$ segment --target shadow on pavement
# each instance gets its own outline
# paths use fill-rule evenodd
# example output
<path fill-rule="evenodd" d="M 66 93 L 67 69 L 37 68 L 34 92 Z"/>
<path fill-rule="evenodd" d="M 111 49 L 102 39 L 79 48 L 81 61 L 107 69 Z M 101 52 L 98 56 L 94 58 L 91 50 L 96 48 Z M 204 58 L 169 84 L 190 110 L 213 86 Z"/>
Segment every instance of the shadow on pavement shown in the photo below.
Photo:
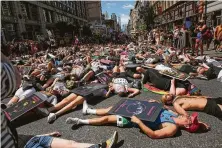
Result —
<path fill-rule="evenodd" d="M 30 112 L 29 112 L 24 115 L 13 121 L 12 120 L 12 125 L 17 128 L 24 125 L 34 122 L 36 122 L 36 121 L 41 119 L 45 117 L 38 115 L 33 111 L 32 111 Z"/>
<path fill-rule="evenodd" d="M 124 140 L 122 140 L 118 142 L 115 146 L 115 148 L 119 148 L 123 146 L 124 142 Z"/>

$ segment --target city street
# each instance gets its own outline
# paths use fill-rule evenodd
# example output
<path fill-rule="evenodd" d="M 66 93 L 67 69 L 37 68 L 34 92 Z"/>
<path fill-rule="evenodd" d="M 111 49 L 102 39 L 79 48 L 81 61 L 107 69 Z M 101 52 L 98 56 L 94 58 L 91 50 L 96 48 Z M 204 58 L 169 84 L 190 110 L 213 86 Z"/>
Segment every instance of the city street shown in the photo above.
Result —
<path fill-rule="evenodd" d="M 31 121 L 23 118 L 15 123 L 19 125 L 17 129 L 19 136 L 19 141 L 28 135 L 34 135 L 48 133 L 54 131 L 58 131 L 62 134 L 62 138 L 73 140 L 80 142 L 85 142 L 94 143 L 101 142 L 105 140 L 111 136 L 114 131 L 119 131 L 119 142 L 118 146 L 122 148 L 135 148 L 170 147 L 199 147 L 204 148 L 213 147 L 217 148 L 222 147 L 222 140 L 221 136 L 222 130 L 222 126 L 221 121 L 214 117 L 203 113 L 199 113 L 199 120 L 200 120 L 209 124 L 211 128 L 211 131 L 204 133 L 196 133 L 192 134 L 182 130 L 182 131 L 176 134 L 178 135 L 172 138 L 152 140 L 144 134 L 140 132 L 139 128 L 120 128 L 113 126 L 81 126 L 77 128 L 72 127 L 71 125 L 66 125 L 65 120 L 69 117 L 77 117 L 85 119 L 96 117 L 92 115 L 82 116 L 82 106 L 79 106 L 78 108 L 68 114 L 64 115 L 59 118 L 52 124 L 47 123 L 47 118 L 38 119 L 36 118 Z M 214 97 L 222 97 L 222 83 L 218 82 L 214 79 L 209 81 L 201 80 L 190 80 L 202 90 L 203 95 Z M 99 108 L 107 107 L 113 105 L 118 102 L 120 98 L 117 95 L 97 103 L 90 103 L 90 107 Z M 135 97 L 134 99 L 145 100 L 148 98 L 152 98 L 158 100 L 162 96 L 149 92 L 142 92 L 140 95 Z"/>
<path fill-rule="evenodd" d="M 1 2 L 1 124 L 1 148 L 18 148 L 68 148 L 72 147 L 107 148 L 222 148 L 222 110 L 221 106 L 222 90 L 222 0 L 216 1 L 203 0 L 193 1 L 157 1 L 139 0 L 109 1 L 105 0 L 97 1 L 2 1 Z M 122 104 L 111 110 L 105 109 L 115 105 L 122 99 L 130 99 L 122 96 L 127 96 L 131 99 L 145 101 L 152 99 L 160 101 L 162 96 L 162 104 L 158 104 L 136 101 L 132 103 L 122 100 Z M 82 110 L 84 103 L 84 113 L 104 115 L 112 111 L 112 116 L 91 120 L 84 120 L 99 117 L 94 115 L 83 115 Z M 168 95 L 162 95 L 141 89 L 141 82 L 154 91 Z M 170 113 L 167 107 L 163 110 L 162 105 L 170 103 L 175 106 L 168 106 L 178 114 Z M 196 109 L 204 112 L 198 111 L 198 121 L 193 113 Z M 136 123 L 140 127 L 125 128 Z M 204 123 L 210 127 L 208 132 L 200 132 L 208 128 Z M 62 139 L 51 138 L 60 134 Z M 116 146 L 116 135 L 118 131 L 118 142 Z M 114 124 L 104 125 L 104 123 L 113 123 L 118 122 Z M 210 98 L 217 98 L 217 100 L 210 100 Z M 131 122 L 125 118 L 132 118 Z M 75 122 L 77 126 L 70 124 Z M 202 97 L 198 92 L 201 90 Z M 148 122 L 142 124 L 143 120 Z M 144 70 L 147 66 L 149 70 Z M 89 109 L 85 103 L 89 104 Z M 92 126 L 101 124 L 101 126 Z"/>

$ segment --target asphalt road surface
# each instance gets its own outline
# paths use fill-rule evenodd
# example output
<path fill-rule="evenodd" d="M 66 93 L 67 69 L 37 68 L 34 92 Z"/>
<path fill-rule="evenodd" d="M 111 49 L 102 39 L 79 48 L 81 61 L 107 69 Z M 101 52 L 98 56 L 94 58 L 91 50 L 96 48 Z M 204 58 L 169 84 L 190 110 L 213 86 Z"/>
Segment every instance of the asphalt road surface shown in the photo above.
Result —
<path fill-rule="evenodd" d="M 86 119 L 96 117 L 93 115 L 88 115 L 86 116 L 82 115 L 82 106 L 80 106 L 73 111 L 66 114 L 60 117 L 52 124 L 47 123 L 47 118 L 40 118 L 36 115 L 31 117 L 25 118 L 21 118 L 20 120 L 16 121 L 18 134 L 19 134 L 19 142 L 24 141 L 24 138 L 28 135 L 35 135 L 47 133 L 54 131 L 58 131 L 62 134 L 62 138 L 73 140 L 80 142 L 95 143 L 101 142 L 109 138 L 111 134 L 115 131 L 119 131 L 119 140 L 118 147 L 125 148 L 157 148 L 168 147 L 182 148 L 187 147 L 191 148 L 194 147 L 207 148 L 212 147 L 217 148 L 222 147 L 222 121 L 212 116 L 199 112 L 199 119 L 209 124 L 211 128 L 211 131 L 204 133 L 194 133 L 192 134 L 182 130 L 178 132 L 176 136 L 172 138 L 153 140 L 148 137 L 144 134 L 140 132 L 139 128 L 121 128 L 109 125 L 105 126 L 94 126 L 84 125 L 86 126 L 73 127 L 70 125 L 65 124 L 65 120 L 69 117 L 76 117 Z M 216 97 L 222 97 L 222 83 L 218 82 L 214 79 L 209 81 L 201 80 L 190 80 L 202 90 L 202 94 L 207 96 Z M 96 108 L 102 108 L 111 106 L 118 102 L 121 98 L 114 96 L 105 100 L 101 100 L 97 102 L 91 102 L 89 106 Z M 145 100 L 148 98 L 159 100 L 161 96 L 150 92 L 143 92 L 139 95 L 134 98 L 140 100 Z"/>
<path fill-rule="evenodd" d="M 35 135 L 47 133 L 54 131 L 58 131 L 62 134 L 62 138 L 73 140 L 80 142 L 95 143 L 101 142 L 106 139 L 115 131 L 119 131 L 119 140 L 118 147 L 125 148 L 133 148 L 172 147 L 200 147 L 204 148 L 213 147 L 222 147 L 222 122 L 218 119 L 212 116 L 199 112 L 199 119 L 209 124 L 211 128 L 211 131 L 204 133 L 198 133 L 192 134 L 182 130 L 178 132 L 176 136 L 172 138 L 153 140 L 148 137 L 144 134 L 140 132 L 139 128 L 121 128 L 109 125 L 105 126 L 94 126 L 84 125 L 86 126 L 73 127 L 70 125 L 65 124 L 65 120 L 69 117 L 76 117 L 86 119 L 96 117 L 93 115 L 82 115 L 82 106 L 80 106 L 73 111 L 66 114 L 60 117 L 52 124 L 47 123 L 47 118 L 41 118 L 37 116 L 33 116 L 19 119 L 16 123 L 19 136 L 19 142 L 24 141 L 24 138 L 28 135 Z M 198 86 L 202 91 L 203 95 L 214 97 L 222 96 L 222 83 L 218 82 L 214 79 L 209 81 L 201 80 L 191 80 L 194 84 Z M 120 98 L 116 96 L 114 96 L 105 100 L 100 100 L 97 102 L 90 102 L 90 106 L 95 108 L 99 108 L 108 107 L 118 102 Z M 150 92 L 142 92 L 140 95 L 135 97 L 135 99 L 142 100 L 146 100 L 147 98 L 160 99 L 161 96 Z"/>

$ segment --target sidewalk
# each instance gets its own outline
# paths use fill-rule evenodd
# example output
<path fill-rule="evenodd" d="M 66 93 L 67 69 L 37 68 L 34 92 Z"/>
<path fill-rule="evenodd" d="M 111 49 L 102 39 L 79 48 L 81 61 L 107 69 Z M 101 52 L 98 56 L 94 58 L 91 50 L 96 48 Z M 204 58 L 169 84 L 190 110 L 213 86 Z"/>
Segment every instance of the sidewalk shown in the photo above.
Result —
<path fill-rule="evenodd" d="M 214 56 L 221 57 L 222 57 L 222 52 L 215 52 L 215 50 L 213 50 L 213 48 L 214 44 L 212 43 L 211 42 L 210 47 L 207 51 L 206 49 L 206 45 L 204 45 L 204 55 Z"/>

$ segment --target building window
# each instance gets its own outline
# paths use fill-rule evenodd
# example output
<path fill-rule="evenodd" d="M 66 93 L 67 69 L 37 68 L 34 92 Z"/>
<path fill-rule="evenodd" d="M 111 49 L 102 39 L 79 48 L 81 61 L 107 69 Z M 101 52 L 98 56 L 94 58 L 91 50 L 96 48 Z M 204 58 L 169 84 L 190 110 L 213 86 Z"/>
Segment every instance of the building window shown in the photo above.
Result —
<path fill-rule="evenodd" d="M 38 21 L 39 19 L 38 14 L 38 10 L 36 6 L 32 5 L 30 5 L 30 10 L 31 12 L 30 13 L 32 17 L 32 20 Z"/>
<path fill-rule="evenodd" d="M 43 14 L 44 22 L 47 22 L 46 12 L 43 8 Z"/>
<path fill-rule="evenodd" d="M 2 15 L 7 16 L 12 16 L 12 13 L 10 5 L 8 1 L 3 1 L 1 2 L 2 6 L 1 4 L 2 11 Z"/>
<path fill-rule="evenodd" d="M 15 24 L 2 24 L 2 31 L 4 31 L 4 35 L 6 39 L 7 40 L 11 40 L 9 41 L 14 40 L 12 39 L 16 37 L 16 29 Z"/>
<path fill-rule="evenodd" d="M 50 11 L 48 11 L 48 14 L 49 22 L 52 23 L 52 12 Z"/>
<path fill-rule="evenodd" d="M 19 4 L 21 5 L 22 15 L 24 19 L 28 19 L 27 10 L 26 9 L 26 5 L 22 2 Z"/>
<path fill-rule="evenodd" d="M 194 10 L 195 8 L 193 6 L 193 2 L 192 2 L 187 5 L 186 6 L 186 16 L 190 16 L 194 14 L 195 11 Z"/>
<path fill-rule="evenodd" d="M 76 15 L 76 2 L 74 0 L 73 4 L 73 8 L 72 11 L 73 9 L 73 14 Z"/>

